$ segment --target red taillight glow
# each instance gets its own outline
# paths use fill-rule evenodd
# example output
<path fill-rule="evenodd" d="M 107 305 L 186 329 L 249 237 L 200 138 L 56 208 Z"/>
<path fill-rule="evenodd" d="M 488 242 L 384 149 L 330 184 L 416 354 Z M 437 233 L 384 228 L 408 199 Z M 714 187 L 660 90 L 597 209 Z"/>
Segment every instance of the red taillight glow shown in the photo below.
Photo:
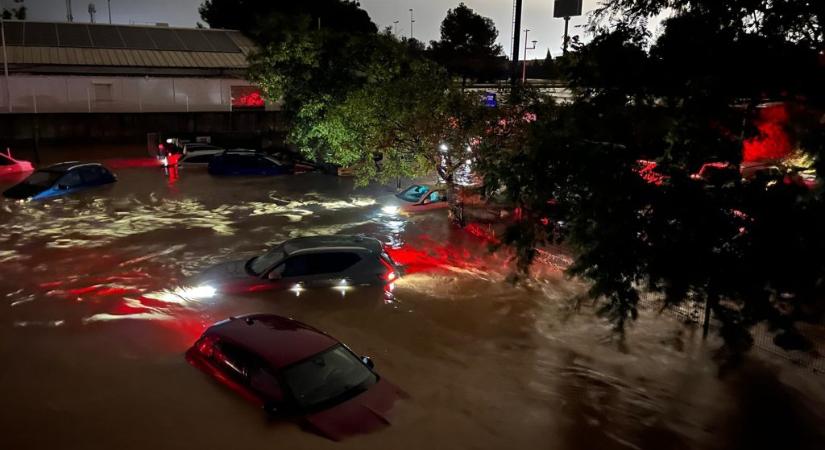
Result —
<path fill-rule="evenodd" d="M 385 268 L 389 271 L 382 277 L 385 281 L 390 282 L 396 280 L 398 276 L 396 272 L 394 267 L 390 264 L 383 258 L 379 258 L 379 260 Z"/>

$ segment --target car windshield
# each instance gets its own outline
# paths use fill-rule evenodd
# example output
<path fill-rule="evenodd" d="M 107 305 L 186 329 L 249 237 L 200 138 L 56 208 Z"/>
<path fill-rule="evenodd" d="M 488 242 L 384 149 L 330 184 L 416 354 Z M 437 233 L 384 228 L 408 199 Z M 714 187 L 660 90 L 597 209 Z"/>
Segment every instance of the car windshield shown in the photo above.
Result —
<path fill-rule="evenodd" d="M 260 275 L 265 271 L 283 259 L 285 255 L 282 246 L 279 246 L 262 255 L 251 259 L 247 264 L 248 269 L 255 275 Z"/>
<path fill-rule="evenodd" d="M 414 185 L 398 194 L 397 193 L 397 197 L 408 202 L 417 203 L 428 191 L 428 187 L 419 185 Z"/>
<path fill-rule="evenodd" d="M 302 362 L 296 364 L 284 370 L 283 375 L 285 383 L 300 407 L 305 410 L 324 404 L 342 401 L 363 391 L 377 382 L 377 376 L 370 370 L 348 349 L 339 344 Z"/>
<path fill-rule="evenodd" d="M 51 187 L 63 174 L 63 173 L 47 171 L 36 171 L 22 183 L 37 187 L 46 188 Z"/>

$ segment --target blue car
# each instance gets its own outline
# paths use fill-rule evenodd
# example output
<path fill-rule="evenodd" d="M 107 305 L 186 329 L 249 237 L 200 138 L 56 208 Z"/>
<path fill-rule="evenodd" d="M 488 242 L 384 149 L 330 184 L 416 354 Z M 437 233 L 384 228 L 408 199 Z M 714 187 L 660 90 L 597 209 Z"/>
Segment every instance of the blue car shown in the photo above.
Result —
<path fill-rule="evenodd" d="M 118 180 L 109 170 L 100 164 L 96 163 L 64 162 L 34 172 L 27 179 L 7 190 L 2 194 L 8 199 L 37 200 L 64 195 L 89 188 L 113 183 Z"/>
<path fill-rule="evenodd" d="M 230 176 L 235 176 L 239 175 L 244 176 L 269 176 L 293 174 L 293 166 L 281 162 L 270 156 L 252 151 L 228 150 L 219 155 L 213 157 L 209 163 L 208 168 L 208 172 L 213 175 Z"/>

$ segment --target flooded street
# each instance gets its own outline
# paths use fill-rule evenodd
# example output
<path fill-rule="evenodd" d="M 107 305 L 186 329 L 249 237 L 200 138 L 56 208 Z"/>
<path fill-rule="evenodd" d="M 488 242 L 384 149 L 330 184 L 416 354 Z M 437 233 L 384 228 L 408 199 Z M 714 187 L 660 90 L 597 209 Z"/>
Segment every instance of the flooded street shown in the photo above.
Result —
<path fill-rule="evenodd" d="M 469 233 L 448 228 L 443 210 L 404 218 L 382 212 L 382 203 L 393 191 L 380 187 L 355 189 L 352 180 L 317 174 L 264 178 L 213 178 L 203 169 L 183 169 L 170 176 L 160 168 L 120 166 L 116 184 L 73 196 L 23 204 L 0 199 L 0 360 L 0 449 L 127 449 L 234 448 L 449 449 L 678 449 L 825 448 L 824 376 L 755 354 L 722 378 L 713 356 L 720 343 L 666 314 L 645 310 L 621 342 L 588 304 L 576 310 L 572 300 L 587 288 L 550 270 L 528 286 L 514 287 L 504 281 L 509 272 L 507 252 L 489 253 L 485 243 Z M 209 325 L 228 316 L 262 311 L 289 316 L 324 330 L 375 361 L 377 371 L 409 394 L 395 409 L 391 427 L 336 443 L 306 432 L 291 422 L 268 421 L 262 412 L 188 364 L 182 354 Z M 378 238 L 392 248 L 392 257 L 409 268 L 389 299 L 381 289 L 264 292 L 213 296 L 191 284 L 192 277 L 215 263 L 251 257 L 288 238 L 319 234 L 362 234 Z"/>

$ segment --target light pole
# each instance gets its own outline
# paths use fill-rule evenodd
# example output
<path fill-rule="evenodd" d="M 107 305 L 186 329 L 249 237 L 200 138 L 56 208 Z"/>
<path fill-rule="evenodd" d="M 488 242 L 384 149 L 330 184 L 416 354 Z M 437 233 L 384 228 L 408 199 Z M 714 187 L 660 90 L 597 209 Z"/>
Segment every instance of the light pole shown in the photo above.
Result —
<path fill-rule="evenodd" d="M 414 15 L 414 11 L 411 7 L 411 9 L 409 9 L 410 15 L 410 22 L 411 26 L 410 31 L 410 39 L 412 40 L 414 37 L 414 22 L 415 24 Z"/>
<path fill-rule="evenodd" d="M 532 41 L 533 45 L 532 47 L 527 47 L 527 35 L 531 30 L 525 28 L 525 35 L 524 54 L 523 67 L 522 80 L 522 84 L 526 84 L 526 75 L 527 55 L 527 51 L 535 49 L 537 41 Z"/>
<path fill-rule="evenodd" d="M 112 24 L 111 5 L 111 0 L 107 0 L 107 5 L 109 22 L 110 26 Z"/>
<path fill-rule="evenodd" d="M 5 37 L 5 24 L 1 15 L 0 17 L 0 37 L 2 37 L 3 66 L 5 79 L 5 96 L 9 112 L 11 113 L 12 111 L 10 92 L 9 75 L 8 65 L 6 44 Z"/>
<path fill-rule="evenodd" d="M 397 26 L 399 22 L 399 20 L 395 20 L 393 23 L 393 34 L 397 36 Z"/>

